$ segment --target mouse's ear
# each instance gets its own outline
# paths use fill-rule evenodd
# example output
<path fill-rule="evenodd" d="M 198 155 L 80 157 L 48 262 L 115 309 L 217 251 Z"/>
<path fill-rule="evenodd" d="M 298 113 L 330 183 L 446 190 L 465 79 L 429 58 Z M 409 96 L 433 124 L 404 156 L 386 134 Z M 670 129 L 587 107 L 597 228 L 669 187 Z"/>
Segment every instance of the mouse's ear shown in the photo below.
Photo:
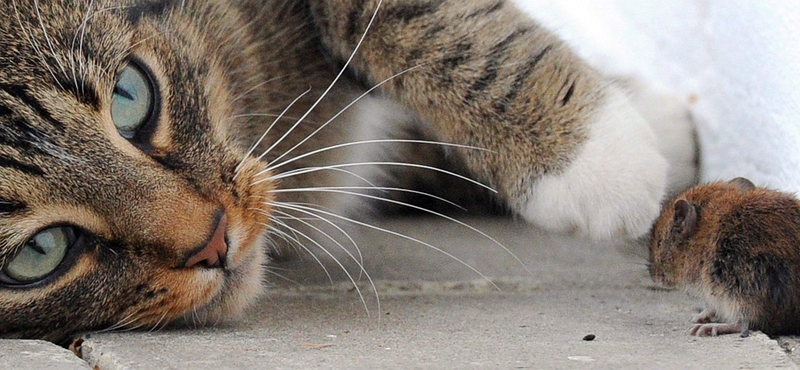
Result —
<path fill-rule="evenodd" d="M 676 233 L 681 237 L 685 238 L 691 236 L 695 231 L 697 226 L 698 214 L 695 205 L 685 199 L 680 199 L 675 202 L 674 207 L 673 230 Z"/>
<path fill-rule="evenodd" d="M 753 189 L 756 187 L 753 182 L 750 181 L 750 180 L 743 177 L 738 177 L 728 182 L 731 184 L 737 187 L 743 192 Z"/>

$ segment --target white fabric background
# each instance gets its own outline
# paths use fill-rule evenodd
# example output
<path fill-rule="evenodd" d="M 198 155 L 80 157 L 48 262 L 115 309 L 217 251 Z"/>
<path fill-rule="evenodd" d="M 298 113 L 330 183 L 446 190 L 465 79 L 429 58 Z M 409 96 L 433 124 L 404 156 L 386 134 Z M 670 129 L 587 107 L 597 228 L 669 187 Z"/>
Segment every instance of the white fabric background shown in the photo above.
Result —
<path fill-rule="evenodd" d="M 688 102 L 697 121 L 702 150 L 702 180 L 726 179 L 745 175 L 758 184 L 800 193 L 800 0 L 514 0 L 524 9 L 556 31 L 594 64 L 605 70 L 623 74 L 633 74 L 677 94 Z"/>

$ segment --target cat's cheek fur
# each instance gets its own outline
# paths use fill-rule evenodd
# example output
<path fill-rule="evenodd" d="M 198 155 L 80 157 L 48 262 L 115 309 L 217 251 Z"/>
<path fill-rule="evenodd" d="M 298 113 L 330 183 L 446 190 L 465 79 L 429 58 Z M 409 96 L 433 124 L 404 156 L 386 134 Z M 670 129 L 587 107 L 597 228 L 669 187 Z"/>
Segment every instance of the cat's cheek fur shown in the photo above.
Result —
<path fill-rule="evenodd" d="M 571 233 L 596 239 L 618 236 L 637 237 L 644 234 L 658 214 L 661 200 L 666 190 L 668 163 L 659 152 L 655 136 L 648 124 L 633 107 L 624 93 L 618 87 L 609 87 L 603 103 L 597 110 L 590 122 L 588 139 L 575 158 L 565 170 L 559 173 L 547 175 L 536 181 L 519 207 L 518 212 L 530 222 L 544 229 L 561 233 Z"/>

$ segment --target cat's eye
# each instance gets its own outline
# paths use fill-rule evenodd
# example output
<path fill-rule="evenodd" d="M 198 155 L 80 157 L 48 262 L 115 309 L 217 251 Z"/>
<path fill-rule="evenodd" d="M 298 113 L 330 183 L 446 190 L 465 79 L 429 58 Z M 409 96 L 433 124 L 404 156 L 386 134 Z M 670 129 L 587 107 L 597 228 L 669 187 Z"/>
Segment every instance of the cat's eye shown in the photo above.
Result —
<path fill-rule="evenodd" d="M 53 227 L 39 232 L 33 237 L 19 250 L 15 256 L 8 261 L 2 269 L 3 280 L 18 285 L 35 283 L 47 277 L 57 270 L 67 255 L 68 251 L 76 239 L 74 230 L 70 227 Z"/>
<path fill-rule="evenodd" d="M 135 63 L 129 63 L 119 74 L 113 93 L 111 108 L 112 119 L 120 135 L 128 139 L 133 139 L 139 129 L 145 125 L 153 114 L 155 103 L 153 83 L 146 73 Z"/>

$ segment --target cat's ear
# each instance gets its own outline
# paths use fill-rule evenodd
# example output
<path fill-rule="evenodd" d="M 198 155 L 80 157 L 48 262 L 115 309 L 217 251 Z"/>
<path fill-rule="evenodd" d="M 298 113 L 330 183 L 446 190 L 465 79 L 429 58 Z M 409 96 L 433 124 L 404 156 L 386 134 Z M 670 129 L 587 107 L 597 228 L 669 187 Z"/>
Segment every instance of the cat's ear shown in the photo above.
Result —
<path fill-rule="evenodd" d="M 745 192 L 753 189 L 757 187 L 750 180 L 743 177 L 738 177 L 728 182 L 731 184 L 737 187 L 740 191 Z"/>
<path fill-rule="evenodd" d="M 674 211 L 672 231 L 678 238 L 684 239 L 693 235 L 697 229 L 698 215 L 697 207 L 689 201 L 685 199 L 679 199 L 674 204 Z"/>

